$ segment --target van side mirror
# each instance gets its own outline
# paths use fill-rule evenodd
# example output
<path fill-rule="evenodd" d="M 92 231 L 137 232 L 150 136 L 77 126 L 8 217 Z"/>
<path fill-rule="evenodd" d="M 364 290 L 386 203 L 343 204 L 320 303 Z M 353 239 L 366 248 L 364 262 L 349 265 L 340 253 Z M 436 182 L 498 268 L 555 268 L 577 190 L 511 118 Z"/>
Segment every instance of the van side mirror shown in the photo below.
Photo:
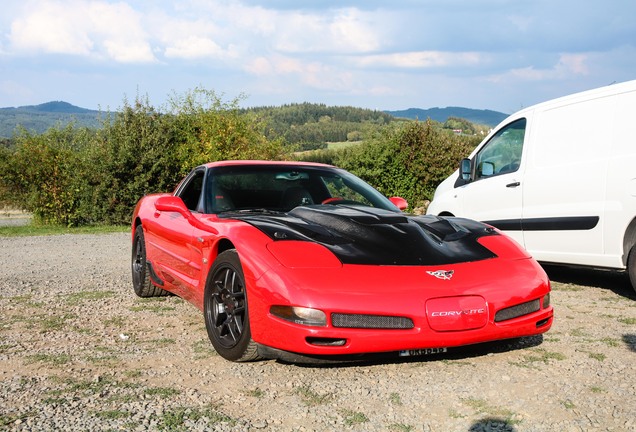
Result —
<path fill-rule="evenodd" d="M 471 164 L 471 160 L 467 158 L 466 158 L 461 161 L 460 166 L 460 177 L 462 180 L 467 182 L 471 180 L 471 173 L 472 169 Z"/>

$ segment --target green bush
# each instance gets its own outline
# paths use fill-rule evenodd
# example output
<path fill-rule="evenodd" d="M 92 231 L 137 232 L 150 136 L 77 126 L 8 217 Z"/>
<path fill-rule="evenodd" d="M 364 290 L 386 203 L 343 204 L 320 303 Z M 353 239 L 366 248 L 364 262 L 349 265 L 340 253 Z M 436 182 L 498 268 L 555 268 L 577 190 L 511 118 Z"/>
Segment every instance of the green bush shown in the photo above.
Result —
<path fill-rule="evenodd" d="M 92 224 L 128 224 L 136 202 L 143 194 L 172 191 L 181 178 L 195 166 L 210 161 L 230 159 L 278 159 L 284 157 L 282 141 L 265 139 L 258 122 L 252 122 L 248 115 L 239 115 L 236 103 L 224 104 L 213 92 L 197 89 L 182 97 L 173 96 L 170 109 L 166 114 L 156 109 L 145 99 L 137 97 L 131 105 L 127 100 L 119 111 L 105 118 L 99 131 L 79 130 L 70 125 L 63 129 L 54 128 L 41 135 L 34 135 L 24 131 L 18 136 L 15 150 L 0 148 L 0 201 L 34 213 L 37 220 L 45 224 L 61 224 L 69 226 Z"/>
<path fill-rule="evenodd" d="M 1 159 L 2 176 L 0 180 L 0 192 L 5 203 L 32 212 L 36 221 L 45 224 L 54 224 L 72 226 L 81 224 L 85 221 L 81 211 L 81 199 L 85 186 L 84 180 L 88 167 L 82 153 L 88 145 L 93 134 L 87 129 L 75 129 L 72 124 L 62 129 L 53 128 L 40 135 L 33 135 L 22 128 L 16 139 L 16 147 L 14 151 L 4 150 Z"/>
<path fill-rule="evenodd" d="M 409 122 L 396 124 L 386 128 L 379 134 L 360 145 L 348 147 L 336 153 L 333 163 L 357 175 L 375 187 L 386 196 L 401 196 L 407 200 L 412 208 L 425 206 L 425 201 L 431 199 L 437 185 L 456 169 L 460 160 L 468 155 L 478 142 L 478 138 L 461 136 L 457 136 L 436 126 L 429 120 L 425 122 Z"/>
<path fill-rule="evenodd" d="M 196 89 L 183 95 L 172 95 L 168 108 L 156 109 L 146 99 L 138 97 L 131 103 L 125 100 L 122 108 L 102 119 L 102 127 L 97 131 L 73 127 L 53 128 L 38 136 L 23 129 L 9 146 L 0 146 L 0 203 L 32 212 L 40 223 L 72 226 L 98 224 L 124 225 L 129 223 L 136 201 L 145 194 L 173 190 L 181 178 L 194 167 L 205 162 L 233 159 L 284 159 L 292 157 L 282 138 L 267 138 L 267 125 L 257 111 L 242 111 L 238 109 L 238 99 L 225 104 L 212 90 Z M 478 138 L 455 135 L 430 121 L 422 122 L 393 122 L 385 126 L 375 125 L 359 129 L 364 137 L 364 142 L 338 150 L 322 150 L 303 155 L 304 159 L 334 164 L 355 173 L 388 196 L 398 195 L 408 200 L 412 208 L 422 206 L 432 195 L 436 186 L 457 167 L 459 161 L 477 144 Z M 322 116 L 316 124 L 331 124 L 331 120 Z M 345 135 L 354 129 L 347 127 L 341 130 Z"/>

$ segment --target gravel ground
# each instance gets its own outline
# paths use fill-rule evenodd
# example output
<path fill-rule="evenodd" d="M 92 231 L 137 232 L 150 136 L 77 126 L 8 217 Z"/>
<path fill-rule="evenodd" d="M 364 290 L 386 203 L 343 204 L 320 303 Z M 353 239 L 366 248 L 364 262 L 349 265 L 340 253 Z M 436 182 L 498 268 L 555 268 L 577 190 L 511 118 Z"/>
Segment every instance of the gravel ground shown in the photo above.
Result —
<path fill-rule="evenodd" d="M 200 311 L 176 297 L 142 300 L 133 295 L 129 274 L 130 234 L 120 233 L 97 235 L 67 235 L 43 237 L 0 238 L 0 430 L 32 431 L 55 430 L 335 431 L 636 431 L 636 303 L 634 293 L 624 275 L 547 268 L 554 285 L 555 325 L 546 335 L 514 342 L 473 347 L 462 352 L 415 359 L 326 366 L 293 365 L 271 360 L 238 365 L 216 356 L 209 343 Z"/>

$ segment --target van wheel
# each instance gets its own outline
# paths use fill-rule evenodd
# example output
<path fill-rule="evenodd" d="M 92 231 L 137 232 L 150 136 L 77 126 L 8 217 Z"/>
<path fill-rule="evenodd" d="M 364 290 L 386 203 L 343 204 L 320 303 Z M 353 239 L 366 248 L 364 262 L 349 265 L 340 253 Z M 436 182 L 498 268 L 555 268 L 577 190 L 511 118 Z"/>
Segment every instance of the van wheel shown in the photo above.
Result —
<path fill-rule="evenodd" d="M 636 292 L 636 244 L 631 249 L 628 257 L 627 268 L 632 287 Z"/>

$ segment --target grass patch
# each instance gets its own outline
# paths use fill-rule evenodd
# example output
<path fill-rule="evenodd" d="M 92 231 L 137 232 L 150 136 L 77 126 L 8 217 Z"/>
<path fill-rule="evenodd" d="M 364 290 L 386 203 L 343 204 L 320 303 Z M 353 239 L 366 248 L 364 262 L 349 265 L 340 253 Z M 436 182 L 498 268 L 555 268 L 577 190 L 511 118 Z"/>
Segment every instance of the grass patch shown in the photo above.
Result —
<path fill-rule="evenodd" d="M 498 407 L 492 406 L 482 399 L 474 398 L 469 398 L 462 401 L 473 409 L 479 414 L 482 415 L 486 415 L 492 417 L 502 418 L 507 425 L 512 425 L 521 423 L 521 420 L 515 418 L 515 413 L 512 411 L 505 408 Z"/>
<path fill-rule="evenodd" d="M 365 414 L 361 412 L 345 409 L 339 411 L 344 418 L 344 422 L 346 426 L 351 426 L 364 423 L 369 422 L 369 418 Z"/>
<path fill-rule="evenodd" d="M 396 423 L 389 425 L 388 430 L 391 432 L 410 432 L 414 430 L 413 426 L 400 423 Z"/>
<path fill-rule="evenodd" d="M 8 415 L 4 414 L 0 414 L 0 427 L 8 426 L 17 421 L 18 420 L 25 420 L 30 416 L 34 414 L 31 410 L 29 412 L 22 414 Z"/>
<path fill-rule="evenodd" d="M 394 405 L 401 406 L 403 405 L 400 395 L 397 393 L 394 392 L 390 394 L 389 398 L 390 402 Z"/>
<path fill-rule="evenodd" d="M 103 321 L 104 326 L 111 326 L 120 328 L 123 327 L 126 322 L 125 318 L 120 316 L 117 316 L 110 318 Z"/>
<path fill-rule="evenodd" d="M 211 408 L 202 409 L 181 407 L 182 408 L 177 408 L 164 413 L 159 420 L 158 425 L 158 429 L 162 431 L 187 431 L 186 421 L 196 422 L 204 418 L 207 418 L 209 422 L 206 426 L 222 423 L 227 423 L 231 426 L 235 425 L 236 421 L 230 417 Z"/>
<path fill-rule="evenodd" d="M 246 395 L 261 399 L 265 396 L 265 392 L 259 388 L 255 388 L 257 389 L 250 390 L 245 392 Z"/>
<path fill-rule="evenodd" d="M 91 301 L 104 299 L 107 298 L 112 297 L 116 294 L 111 291 L 83 291 L 75 293 L 69 294 L 64 296 L 65 302 L 69 304 L 76 304 L 84 301 L 91 300 Z"/>
<path fill-rule="evenodd" d="M 573 409 L 576 407 L 574 403 L 570 400 L 563 400 L 565 401 L 561 401 L 562 405 L 567 409 Z"/>
<path fill-rule="evenodd" d="M 65 314 L 60 316 L 53 316 L 41 318 L 41 317 L 36 321 L 41 328 L 41 332 L 45 332 L 62 330 L 68 327 L 66 323 L 69 320 L 77 318 L 77 315 L 73 314 Z"/>
<path fill-rule="evenodd" d="M 552 360 L 565 360 L 566 356 L 561 353 L 555 352 L 551 352 L 544 349 L 535 349 L 531 354 L 524 356 L 523 360 L 519 362 L 511 362 L 510 364 L 522 367 L 533 367 L 537 363 L 541 363 L 548 364 Z"/>
<path fill-rule="evenodd" d="M 599 340 L 604 343 L 610 347 L 617 347 L 621 345 L 621 341 L 617 339 L 613 338 L 606 337 Z"/>
<path fill-rule="evenodd" d="M 120 232 L 130 232 L 130 226 L 99 226 L 77 227 L 71 228 L 63 226 L 35 225 L 33 225 L 0 227 L 0 237 L 38 236 L 69 234 L 100 234 Z"/>
<path fill-rule="evenodd" d="M 3 354 L 8 352 L 19 345 L 16 344 L 11 344 L 3 342 L 0 342 L 0 354 Z"/>
<path fill-rule="evenodd" d="M 171 338 L 158 338 L 160 339 L 155 339 L 149 340 L 144 343 L 149 344 L 159 347 L 165 347 L 176 344 L 176 340 Z"/>
<path fill-rule="evenodd" d="M 33 300 L 33 296 L 30 294 L 24 294 L 26 295 L 21 295 L 10 297 L 9 300 L 12 303 L 34 308 L 38 308 L 42 306 L 44 304 L 43 303 Z"/>
<path fill-rule="evenodd" d="M 589 388 L 592 393 L 598 394 L 607 392 L 606 391 L 606 390 L 600 387 L 596 386 L 593 386 Z"/>
<path fill-rule="evenodd" d="M 330 401 L 333 399 L 333 395 L 329 393 L 320 395 L 307 386 L 302 386 L 304 387 L 300 387 L 296 390 L 296 394 L 299 395 L 303 403 L 308 406 L 316 406 L 328 403 Z"/>
<path fill-rule="evenodd" d="M 168 398 L 176 395 L 181 393 L 180 390 L 172 388 L 166 387 L 157 387 L 155 388 L 149 388 L 144 391 L 145 394 L 153 396 L 157 396 L 163 398 Z"/>
<path fill-rule="evenodd" d="M 139 369 L 134 369 L 136 370 L 126 370 L 124 373 L 126 377 L 132 379 L 141 377 L 143 375 L 143 371 Z"/>
<path fill-rule="evenodd" d="M 622 318 L 617 320 L 620 321 L 618 322 L 628 325 L 636 325 L 636 318 Z"/>
<path fill-rule="evenodd" d="M 68 400 L 64 398 L 60 397 L 49 397 L 42 400 L 43 403 L 53 405 L 62 405 L 68 403 Z"/>
<path fill-rule="evenodd" d="M 56 366 L 65 365 L 71 361 L 71 357 L 67 354 L 35 354 L 27 357 L 27 363 L 31 364 L 34 363 L 45 363 L 50 364 Z"/>
<path fill-rule="evenodd" d="M 149 298 L 144 298 L 136 300 L 137 305 L 131 307 L 128 309 L 134 312 L 139 312 L 146 311 L 160 314 L 176 310 L 175 306 L 169 306 L 156 303 L 163 303 L 167 301 L 167 297 L 151 297 Z"/>
<path fill-rule="evenodd" d="M 577 328 L 570 331 L 570 335 L 576 337 L 586 337 L 587 335 L 584 330 L 585 329 L 579 328 Z"/>
<path fill-rule="evenodd" d="M 597 360 L 601 362 L 605 360 L 606 359 L 606 355 L 601 353 L 591 353 L 591 352 L 587 355 L 591 358 Z"/>
<path fill-rule="evenodd" d="M 200 340 L 193 343 L 192 348 L 195 355 L 196 360 L 204 359 L 212 356 L 216 356 L 217 354 L 211 344 L 209 340 Z"/>

